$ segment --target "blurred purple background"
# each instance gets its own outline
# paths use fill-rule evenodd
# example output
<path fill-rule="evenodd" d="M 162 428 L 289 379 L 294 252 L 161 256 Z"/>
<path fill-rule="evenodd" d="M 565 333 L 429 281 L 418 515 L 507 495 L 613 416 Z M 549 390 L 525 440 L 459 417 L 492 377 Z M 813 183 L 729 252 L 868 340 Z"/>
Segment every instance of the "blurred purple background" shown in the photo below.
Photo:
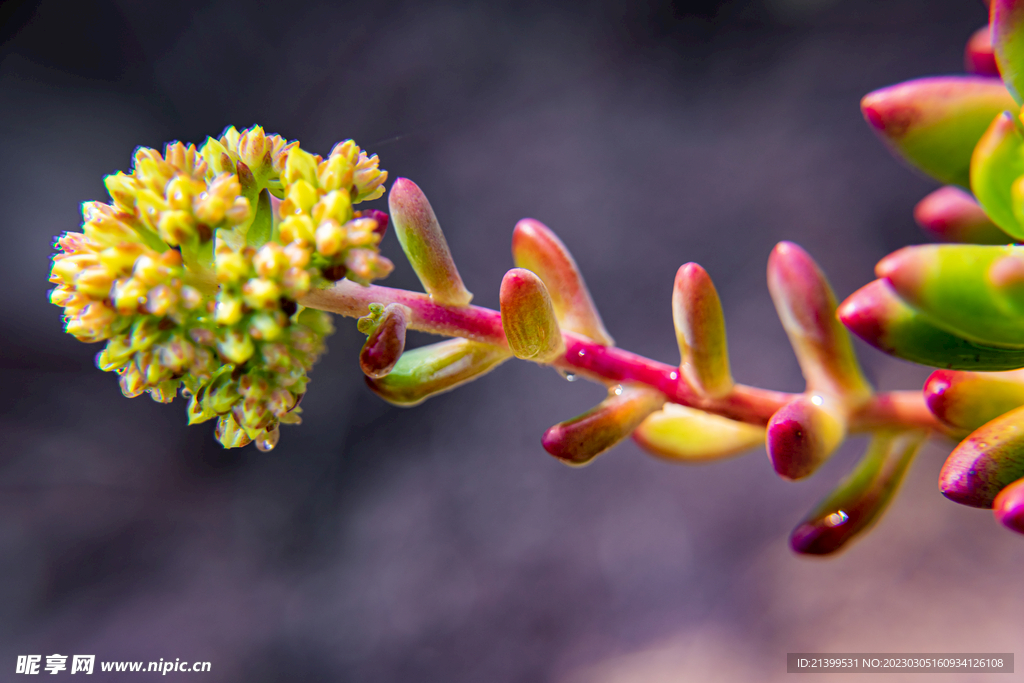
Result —
<path fill-rule="evenodd" d="M 692 468 L 655 461 L 628 442 L 583 470 L 570 470 L 542 452 L 542 430 L 593 405 L 604 392 L 528 363 L 508 363 L 484 379 L 411 410 L 390 407 L 364 388 L 356 357 L 362 340 L 352 321 L 341 320 L 303 404 L 305 425 L 286 429 L 274 453 L 219 448 L 209 424 L 187 429 L 181 399 L 169 406 L 121 397 L 115 377 L 92 367 L 97 350 L 62 334 L 59 310 L 46 302 L 51 237 L 80 225 L 79 202 L 104 198 L 102 176 L 128 167 L 133 149 L 259 123 L 321 153 L 348 136 L 379 155 L 390 175 L 413 178 L 431 198 L 476 304 L 495 306 L 515 220 L 528 215 L 550 224 L 572 249 L 618 345 L 671 363 L 677 358 L 669 302 L 674 270 L 691 259 L 708 268 L 724 301 L 736 379 L 769 388 L 799 390 L 803 383 L 763 282 L 767 255 L 777 240 L 797 240 L 821 262 L 841 299 L 872 278 L 873 263 L 896 247 L 924 239 L 911 220 L 912 205 L 934 185 L 894 161 L 860 118 L 858 99 L 868 91 L 909 77 L 962 71 L 962 45 L 986 17 L 979 0 L 774 0 L 679 2 L 406 2 L 344 3 L 45 1 L 0 4 L 0 196 L 2 200 L 0 406 L 0 678 L 12 681 L 17 654 L 95 654 L 99 660 L 187 659 L 213 662 L 210 674 L 170 674 L 167 680 L 552 683 L 783 680 L 786 652 L 1008 652 L 1024 641 L 1024 541 L 997 526 L 989 513 L 948 503 L 935 488 L 947 444 L 928 446 L 881 525 L 839 557 L 824 561 L 795 557 L 786 546 L 789 530 L 849 468 L 865 443 L 854 438 L 813 479 L 793 485 L 774 476 L 762 450 L 725 462 Z M 858 345 L 869 375 L 880 388 L 918 388 L 928 372 Z M 382 248 L 399 265 L 387 285 L 417 286 L 390 233 Z M 96 671 L 96 681 L 133 679 Z"/>

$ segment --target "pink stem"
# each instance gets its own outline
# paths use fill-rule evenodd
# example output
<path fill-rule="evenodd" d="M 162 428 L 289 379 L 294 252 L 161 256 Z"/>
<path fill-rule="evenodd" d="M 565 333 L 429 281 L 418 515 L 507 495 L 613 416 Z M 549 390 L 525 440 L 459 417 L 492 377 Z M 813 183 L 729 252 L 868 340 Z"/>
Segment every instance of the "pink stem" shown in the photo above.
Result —
<path fill-rule="evenodd" d="M 720 398 L 703 397 L 686 383 L 676 367 L 646 358 L 618 348 L 603 346 L 573 333 L 563 332 L 566 349 L 565 355 L 551 364 L 555 367 L 606 384 L 633 382 L 648 385 L 664 393 L 669 401 L 752 424 L 766 425 L 773 414 L 799 394 L 773 391 L 737 384 L 729 394 Z M 460 337 L 508 348 L 499 311 L 477 306 L 452 307 L 436 303 L 426 294 L 374 285 L 364 286 L 343 279 L 330 287 L 310 292 L 299 302 L 305 306 L 352 317 L 367 315 L 369 304 L 404 304 L 411 312 L 407 328 L 450 337 Z M 870 431 L 885 428 L 923 428 L 944 433 L 948 431 L 930 412 L 921 392 L 904 391 L 877 394 L 850 418 L 850 431 Z"/>

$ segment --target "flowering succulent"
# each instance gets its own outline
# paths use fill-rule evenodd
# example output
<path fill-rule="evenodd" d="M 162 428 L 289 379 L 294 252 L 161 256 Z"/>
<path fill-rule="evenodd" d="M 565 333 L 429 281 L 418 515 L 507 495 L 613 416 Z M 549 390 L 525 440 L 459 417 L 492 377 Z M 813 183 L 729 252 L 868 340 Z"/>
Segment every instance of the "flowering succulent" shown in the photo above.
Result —
<path fill-rule="evenodd" d="M 84 342 L 107 342 L 96 361 L 101 370 L 118 372 L 122 391 L 129 398 L 148 392 L 155 401 L 171 402 L 180 388 L 189 401 L 189 423 L 218 419 L 216 437 L 227 448 L 254 442 L 266 451 L 279 440 L 279 423 L 299 423 L 298 404 L 306 390 L 307 375 L 333 328 L 328 315 L 297 303 L 311 289 L 345 277 L 364 283 L 388 274 L 392 266 L 376 249 L 388 222 L 384 213 L 355 211 L 352 204 L 381 196 L 386 173 L 351 140 L 338 144 L 325 160 L 257 127 L 240 132 L 231 127 L 198 148 L 178 142 L 166 145 L 164 153 L 143 147 L 136 151 L 131 174 L 116 173 L 104 179 L 112 201 L 84 203 L 82 232 L 58 236 L 50 281 L 56 284 L 50 301 L 64 308 L 66 331 Z"/>
<path fill-rule="evenodd" d="M 137 153 L 132 173 L 107 176 L 112 204 L 86 203 L 84 231 L 58 237 L 51 300 L 65 308 L 67 331 L 85 342 L 107 342 L 97 364 L 120 374 L 123 393 L 170 401 L 179 389 L 190 399 L 189 423 L 218 418 L 217 439 L 225 446 L 274 446 L 280 423 L 298 423 L 298 404 L 331 325 L 328 312 L 358 318 L 357 328 L 368 336 L 358 359 L 370 390 L 395 405 L 411 406 L 482 376 L 511 357 L 551 366 L 568 379 L 583 378 L 605 385 L 608 396 L 591 410 L 547 429 L 541 440 L 544 449 L 566 465 L 583 466 L 628 437 L 656 456 L 679 463 L 701 463 L 732 456 L 764 442 L 775 473 L 791 481 L 812 476 L 849 434 L 870 434 L 866 452 L 847 477 L 798 524 L 789 541 L 796 552 L 833 554 L 879 519 L 929 433 L 962 439 L 941 476 L 945 495 L 970 505 L 993 506 L 1004 525 L 1024 531 L 1024 383 L 1024 355 L 1024 249 L 1010 243 L 1024 236 L 1024 136 L 1016 93 L 1024 90 L 1024 0 L 993 0 L 991 29 L 972 36 L 966 58 L 975 75 L 925 79 L 874 92 L 863 101 L 864 116 L 900 156 L 948 185 L 922 201 L 914 215 L 927 230 L 950 244 L 906 248 L 879 263 L 878 278 L 839 306 L 827 280 L 809 254 L 793 243 L 779 243 L 768 259 L 768 288 L 806 380 L 805 392 L 790 394 L 737 384 L 731 372 L 722 307 L 708 272 L 693 262 L 679 267 L 670 299 L 680 359 L 669 365 L 619 349 L 605 328 L 575 260 L 553 231 L 532 218 L 519 221 L 512 234 L 513 267 L 500 283 L 500 311 L 473 306 L 433 209 L 418 185 L 401 177 L 388 190 L 389 212 L 353 210 L 353 204 L 383 195 L 386 173 L 351 141 L 338 144 L 325 160 L 256 127 L 240 133 L 231 128 L 198 149 L 178 143 Z M 848 329 L 890 354 L 938 367 L 923 390 L 875 393 L 858 366 Z M 392 270 L 376 249 L 389 222 L 425 292 L 421 293 L 370 284 Z M 407 330 L 430 332 L 450 339 L 407 350 Z"/>
<path fill-rule="evenodd" d="M 847 331 L 836 318 L 836 300 L 821 270 L 796 244 L 780 243 L 769 258 L 768 285 L 808 383 L 805 393 L 788 394 L 737 384 L 731 376 L 722 308 L 710 276 L 694 262 L 678 269 L 671 300 L 681 362 L 669 365 L 619 350 L 606 330 L 573 257 L 552 230 L 532 219 L 520 220 L 513 233 L 513 267 L 500 282 L 500 311 L 473 306 L 432 207 L 418 186 L 403 177 L 393 183 L 388 198 L 390 213 L 352 210 L 353 203 L 382 195 L 385 173 L 350 141 L 338 145 L 325 160 L 255 128 L 238 133 L 233 128 L 199 148 L 173 143 L 163 153 L 140 149 L 132 173 L 107 177 L 113 203 L 86 203 L 84 231 L 59 237 L 51 278 L 58 285 L 50 299 L 65 308 L 67 331 L 86 342 L 107 342 L 97 361 L 101 369 L 118 371 L 127 397 L 147 392 L 157 401 L 170 402 L 180 388 L 189 399 L 189 423 L 218 418 L 216 437 L 227 448 L 254 442 L 265 451 L 277 443 L 279 423 L 296 423 L 309 372 L 332 328 L 327 311 L 354 317 L 367 339 L 359 358 L 369 388 L 390 403 L 410 406 L 479 377 L 512 357 L 552 366 L 568 378 L 584 377 L 607 386 L 608 397 L 589 412 L 551 427 L 542 437 L 543 448 L 567 465 L 585 465 L 629 436 L 655 456 L 691 464 L 729 457 L 764 442 L 777 474 L 793 480 L 810 476 L 852 431 L 874 434 L 867 453 L 851 476 L 795 530 L 791 544 L 800 552 L 823 554 L 835 551 L 879 518 L 927 431 L 951 431 L 930 412 L 921 392 L 875 394 L 860 372 Z M 389 220 L 425 294 L 369 284 L 392 269 L 376 248 Z M 405 349 L 409 328 L 452 338 L 415 349 Z"/>
<path fill-rule="evenodd" d="M 840 308 L 840 318 L 856 334 L 883 351 L 902 358 L 942 368 L 930 376 L 923 390 L 930 410 L 960 440 L 940 474 L 940 489 L 950 499 L 973 507 L 994 508 L 999 521 L 1024 534 L 1024 377 L 1018 369 L 1024 367 L 1024 247 L 1014 243 L 1024 240 L 1024 124 L 1019 107 L 1024 86 L 1024 0 L 991 0 L 989 26 L 974 34 L 967 46 L 966 63 L 974 75 L 919 79 L 870 93 L 861 103 L 865 117 L 897 155 L 946 185 L 921 201 L 914 214 L 921 226 L 947 244 L 906 247 L 886 257 L 876 266 L 877 279 L 851 296 Z"/>

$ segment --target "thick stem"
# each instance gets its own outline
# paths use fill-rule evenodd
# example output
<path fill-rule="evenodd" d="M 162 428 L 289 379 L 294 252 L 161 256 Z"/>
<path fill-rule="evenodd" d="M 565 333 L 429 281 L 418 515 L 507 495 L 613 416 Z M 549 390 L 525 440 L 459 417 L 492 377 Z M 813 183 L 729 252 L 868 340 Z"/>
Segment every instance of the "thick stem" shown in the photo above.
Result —
<path fill-rule="evenodd" d="M 751 424 L 766 425 L 774 413 L 798 395 L 736 384 L 729 393 L 719 398 L 702 396 L 686 383 L 676 367 L 613 347 L 603 346 L 573 333 L 563 332 L 566 354 L 549 364 L 563 371 L 579 375 L 603 384 L 626 382 L 646 384 L 662 392 L 669 401 Z M 312 291 L 300 301 L 302 305 L 351 317 L 367 316 L 369 303 L 401 304 L 409 308 L 408 328 L 449 337 L 460 337 L 508 348 L 499 311 L 476 306 L 446 306 L 435 302 L 426 294 L 374 285 L 364 286 L 342 279 L 328 288 Z M 921 392 L 905 391 L 877 394 L 851 416 L 849 427 L 852 433 L 899 427 L 921 428 L 944 433 L 948 431 L 930 412 Z"/>

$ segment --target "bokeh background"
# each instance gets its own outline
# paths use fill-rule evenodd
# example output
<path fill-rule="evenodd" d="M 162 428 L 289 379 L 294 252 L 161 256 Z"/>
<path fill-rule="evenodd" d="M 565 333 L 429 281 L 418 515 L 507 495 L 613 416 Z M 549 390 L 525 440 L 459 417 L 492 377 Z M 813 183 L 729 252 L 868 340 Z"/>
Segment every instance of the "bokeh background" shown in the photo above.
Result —
<path fill-rule="evenodd" d="M 0 679 L 12 679 L 17 654 L 96 654 L 99 660 L 211 660 L 211 674 L 170 674 L 168 680 L 552 683 L 783 680 L 787 652 L 1008 652 L 1024 643 L 1024 541 L 995 525 L 990 514 L 948 503 L 935 489 L 947 443 L 926 447 L 880 526 L 839 557 L 823 561 L 796 557 L 787 549 L 787 533 L 851 466 L 865 442 L 854 438 L 813 479 L 795 484 L 778 480 L 761 450 L 718 464 L 690 468 L 656 461 L 628 442 L 583 470 L 570 470 L 543 453 L 542 430 L 592 406 L 604 391 L 528 363 L 509 362 L 485 378 L 409 411 L 388 406 L 365 389 L 356 360 L 362 337 L 343 319 L 303 403 L 305 425 L 286 429 L 276 451 L 221 450 L 209 424 L 187 429 L 181 399 L 169 406 L 120 396 L 115 377 L 92 367 L 96 350 L 62 334 L 59 310 L 46 302 L 51 238 L 80 225 L 79 202 L 104 198 L 102 176 L 128 167 L 133 149 L 259 123 L 321 153 L 348 136 L 379 155 L 392 177 L 410 176 L 428 192 L 476 303 L 496 307 L 514 221 L 529 215 L 552 225 L 574 252 L 613 337 L 625 348 L 670 362 L 677 359 L 669 303 L 674 270 L 691 259 L 708 268 L 725 304 L 735 376 L 744 383 L 800 391 L 800 373 L 767 294 L 763 268 L 775 241 L 796 240 L 820 260 L 841 299 L 871 278 L 874 262 L 896 247 L 924 239 L 911 220 L 912 206 L 934 185 L 894 161 L 861 120 L 857 101 L 870 90 L 916 76 L 962 71 L 962 45 L 986 19 L 981 0 L 846 0 L 377 2 L 171 2 L 43 0 L 0 4 L 0 350 Z M 857 342 L 869 375 L 880 388 L 918 388 L 928 371 L 885 357 Z M 382 248 L 399 265 L 388 285 L 417 286 L 390 233 Z M 956 681 L 1009 680 L 1014 676 L 956 676 Z"/>

